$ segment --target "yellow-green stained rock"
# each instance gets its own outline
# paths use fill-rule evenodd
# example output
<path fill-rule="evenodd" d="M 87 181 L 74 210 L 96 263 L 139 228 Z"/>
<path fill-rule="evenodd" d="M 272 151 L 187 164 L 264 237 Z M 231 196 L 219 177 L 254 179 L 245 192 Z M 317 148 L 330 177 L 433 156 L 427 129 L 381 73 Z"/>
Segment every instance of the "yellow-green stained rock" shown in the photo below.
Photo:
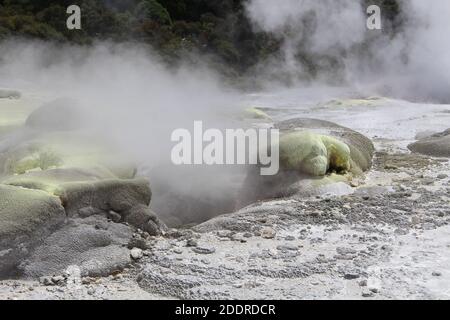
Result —
<path fill-rule="evenodd" d="M 312 195 L 316 192 L 329 192 L 333 194 L 347 194 L 353 192 L 348 183 L 351 178 L 371 168 L 374 146 L 370 139 L 355 131 L 331 122 L 317 119 L 305 118 L 294 118 L 276 123 L 273 126 L 280 131 L 280 169 L 277 175 L 271 176 L 260 176 L 260 168 L 256 166 L 249 169 L 247 176 L 239 193 L 238 206 L 244 206 L 258 200 L 273 198 L 297 196 L 301 197 Z"/>
<path fill-rule="evenodd" d="M 333 99 L 324 103 L 319 104 L 319 107 L 327 108 L 328 107 L 334 107 L 347 108 L 356 107 L 373 106 L 371 107 L 377 106 L 388 100 L 385 98 L 373 96 L 371 97 L 366 98 L 342 99 Z"/>
<path fill-rule="evenodd" d="M 2 139 L 0 154 L 0 278 L 21 274 L 28 276 L 59 274 L 71 264 L 79 264 L 83 271 L 95 275 L 106 275 L 121 269 L 129 263 L 130 257 L 126 245 L 132 233 L 131 225 L 155 236 L 165 231 L 165 226 L 150 209 L 151 190 L 147 179 L 134 179 L 137 167 L 112 144 L 98 137 L 96 133 L 80 128 L 81 119 L 76 117 L 77 109 L 65 104 L 65 100 L 57 100 L 39 109 L 28 116 L 34 109 L 33 104 L 28 105 L 21 99 L 0 99 L 0 135 Z M 93 223 L 108 221 L 129 223 L 109 226 L 108 231 L 91 228 Z M 13 128 L 17 129 L 11 134 L 2 136 Z"/>
<path fill-rule="evenodd" d="M 243 117 L 246 119 L 254 119 L 267 120 L 271 120 L 270 116 L 263 111 L 255 107 L 251 107 L 244 110 L 244 112 Z"/>
<path fill-rule="evenodd" d="M 50 168 L 59 166 L 63 163 L 61 158 L 55 153 L 50 150 L 40 150 L 40 151 L 29 155 L 17 161 L 11 161 L 6 165 L 10 168 L 7 170 L 15 174 L 23 174 L 29 171 L 38 170 L 46 170 Z"/>
<path fill-rule="evenodd" d="M 298 131 L 282 135 L 280 139 L 280 165 L 282 169 L 293 170 L 313 176 L 323 176 L 329 171 L 333 170 L 338 172 L 350 170 L 350 149 L 346 144 L 332 137 L 317 134 L 306 131 Z"/>
<path fill-rule="evenodd" d="M 331 136 L 321 135 L 321 141 L 325 144 L 328 154 L 328 158 L 330 166 L 332 169 L 338 172 L 350 170 L 351 151 L 349 146 L 345 143 Z"/>
<path fill-rule="evenodd" d="M 0 153 L 0 176 L 7 176 L 15 174 L 22 174 L 31 171 L 59 168 L 101 169 L 109 171 L 111 175 L 118 178 L 129 179 L 134 177 L 136 172 L 136 168 L 134 164 L 130 163 L 123 155 L 114 150 L 113 146 L 109 146 L 104 142 L 91 137 L 89 135 L 77 132 L 56 132 L 52 133 L 42 134 L 36 138 L 17 145 L 7 151 Z"/>
<path fill-rule="evenodd" d="M 275 124 L 275 128 L 279 129 L 282 134 L 287 134 L 293 132 L 306 131 L 326 137 L 321 141 L 328 145 L 327 148 L 331 151 L 331 157 L 334 158 L 332 162 L 336 165 L 336 172 L 341 168 L 344 170 L 349 170 L 355 174 L 360 174 L 370 168 L 372 164 L 372 159 L 374 151 L 374 146 L 370 139 L 355 131 L 331 122 L 322 120 L 306 118 L 296 118 L 284 121 Z M 350 150 L 350 156 L 347 158 L 346 155 L 348 150 Z M 350 162 L 347 165 L 347 160 Z"/>
<path fill-rule="evenodd" d="M 10 176 L 3 179 L 2 183 L 8 185 L 18 186 L 30 189 L 42 190 L 52 194 L 55 194 L 61 184 L 73 182 L 99 181 L 103 179 L 118 179 L 112 172 L 105 168 L 99 167 L 95 168 L 58 168 L 41 171 L 30 171 L 23 174 Z"/>
<path fill-rule="evenodd" d="M 6 237 L 6 235 L 14 235 L 19 238 L 22 232 L 24 236 L 29 234 L 50 220 L 56 217 L 60 220 L 65 217 L 64 210 L 58 198 L 42 191 L 25 189 L 12 186 L 0 185 L 0 234 Z M 0 237 L 3 241 L 5 237 Z"/>
<path fill-rule="evenodd" d="M 0 276 L 8 275 L 28 253 L 30 249 L 46 236 L 63 223 L 66 217 L 64 209 L 59 198 L 42 191 L 26 189 L 12 186 L 0 185 Z"/>

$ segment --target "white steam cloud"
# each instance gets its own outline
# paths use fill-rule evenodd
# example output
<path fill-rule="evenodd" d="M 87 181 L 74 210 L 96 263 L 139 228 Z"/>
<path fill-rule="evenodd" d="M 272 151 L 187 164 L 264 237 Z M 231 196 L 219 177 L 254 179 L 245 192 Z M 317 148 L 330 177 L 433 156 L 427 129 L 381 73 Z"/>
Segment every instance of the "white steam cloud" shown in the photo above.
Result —
<path fill-rule="evenodd" d="M 283 55 L 259 66 L 258 71 L 263 70 L 266 75 L 283 74 L 302 80 L 309 71 L 305 69 L 309 63 L 298 58 L 298 52 L 305 52 L 314 56 L 314 63 L 323 69 L 317 76 L 315 80 L 330 80 L 330 71 L 337 66 L 327 65 L 329 60 L 321 62 L 321 56 L 330 56 L 343 68 L 343 77 L 350 85 L 404 98 L 450 102 L 450 54 L 450 38 L 445 36 L 450 29 L 450 2 L 446 0 L 437 0 L 429 2 L 421 0 L 401 1 L 403 29 L 393 37 L 366 29 L 366 11 L 359 1 L 337 0 L 287 0 L 283 1 L 257 0 L 250 0 L 246 7 L 248 15 L 257 29 L 272 33 L 282 39 L 283 47 Z M 357 49 L 360 43 L 371 48 L 367 55 L 361 56 L 361 52 Z"/>
<path fill-rule="evenodd" d="M 171 160 L 171 150 L 175 143 L 171 141 L 171 133 L 178 128 L 193 130 L 194 120 L 203 120 L 204 127 L 221 129 L 236 125 L 235 116 L 241 112 L 236 93 L 224 85 L 217 74 L 205 67 L 182 64 L 178 67 L 169 68 L 154 54 L 149 54 L 150 49 L 136 44 L 121 44 L 99 43 L 91 47 L 69 46 L 57 46 L 50 43 L 12 40 L 0 43 L 0 87 L 19 89 L 25 97 L 36 94 L 48 97 L 48 101 L 61 97 L 76 100 L 84 121 L 82 125 L 84 132 L 88 132 L 92 137 L 113 145 L 129 162 L 137 164 L 140 169 L 139 174 L 149 176 L 153 193 L 152 208 L 163 218 L 175 225 L 185 222 L 198 221 L 206 216 L 210 217 L 233 209 L 234 192 L 238 190 L 239 182 L 230 181 L 227 169 L 222 167 L 206 168 L 195 166 L 173 167 Z M 202 201 L 212 199 L 202 207 Z"/>
<path fill-rule="evenodd" d="M 164 66 L 157 56 L 148 54 L 148 49 L 128 44 L 116 45 L 101 43 L 90 48 L 75 46 L 58 47 L 44 42 L 23 42 L 11 41 L 2 43 L 0 50 L 0 86 L 11 87 L 21 90 L 45 93 L 55 97 L 65 97 L 74 98 L 79 101 L 87 117 L 85 125 L 117 143 L 128 153 L 130 158 L 153 164 L 170 161 L 170 135 L 173 130 L 180 127 L 192 127 L 193 120 L 216 121 L 224 110 L 230 110 L 235 104 L 235 97 L 231 90 L 225 89 L 213 72 L 205 68 L 184 66 L 171 70 Z"/>
<path fill-rule="evenodd" d="M 422 99 L 450 103 L 450 54 L 450 37 L 446 36 L 450 29 L 450 2 L 445 0 L 436 0 L 428 3 L 420 0 L 402 1 L 407 22 L 405 32 L 392 43 L 394 49 L 392 55 L 396 55 L 398 61 L 399 57 L 407 60 L 402 64 L 398 63 L 402 68 L 386 63 L 388 67 L 384 69 L 392 80 L 390 84 L 395 92 L 404 97 L 415 94 Z M 391 56 L 387 55 L 384 59 L 389 62 Z M 398 48 L 402 49 L 395 52 Z"/>

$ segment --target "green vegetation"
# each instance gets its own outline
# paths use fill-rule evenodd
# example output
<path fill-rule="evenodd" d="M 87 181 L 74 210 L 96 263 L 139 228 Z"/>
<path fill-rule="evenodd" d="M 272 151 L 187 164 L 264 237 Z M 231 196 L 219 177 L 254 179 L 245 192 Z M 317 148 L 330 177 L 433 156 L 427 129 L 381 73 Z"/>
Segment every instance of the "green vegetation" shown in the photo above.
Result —
<path fill-rule="evenodd" d="M 225 75 L 239 75 L 249 70 L 259 62 L 279 52 L 281 45 L 281 40 L 273 34 L 255 31 L 245 13 L 244 0 L 69 0 L 0 0 L 0 40 L 11 36 L 15 36 L 81 44 L 89 44 L 98 39 L 116 41 L 135 41 L 148 44 L 155 48 L 167 62 L 173 65 L 179 60 L 194 59 L 187 53 L 194 52 L 209 56 L 209 61 Z M 82 30 L 67 30 L 66 25 L 66 8 L 72 4 L 80 5 L 82 12 Z M 380 4 L 383 8 L 383 15 L 396 26 L 400 10 L 397 0 L 377 0 L 369 2 Z M 318 71 L 313 58 L 300 51 L 296 57 L 302 61 L 313 76 Z M 326 67 L 335 65 L 336 61 L 330 60 Z M 361 0 L 363 4 L 369 0 Z"/>

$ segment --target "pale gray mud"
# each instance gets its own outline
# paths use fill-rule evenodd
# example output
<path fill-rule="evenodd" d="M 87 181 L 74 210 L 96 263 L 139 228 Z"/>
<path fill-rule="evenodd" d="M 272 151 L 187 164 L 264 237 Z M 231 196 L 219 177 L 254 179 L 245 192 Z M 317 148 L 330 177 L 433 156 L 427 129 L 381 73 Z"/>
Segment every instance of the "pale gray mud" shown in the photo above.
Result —
<path fill-rule="evenodd" d="M 348 105 L 334 102 L 294 109 L 287 98 L 284 104 L 268 113 L 277 120 L 314 114 L 314 118 L 332 121 L 363 133 L 373 140 L 376 149 L 372 169 L 351 182 L 351 189 L 344 193 L 332 191 L 307 197 L 288 197 L 257 202 L 235 212 L 219 216 L 189 228 L 171 229 L 163 236 L 140 238 L 133 246 L 143 249 L 129 251 L 135 263 L 118 273 L 107 277 L 71 279 L 70 273 L 56 276 L 42 283 L 7 280 L 0 282 L 0 298 L 12 299 L 215 299 L 450 299 L 450 224 L 450 172 L 449 159 L 411 153 L 407 147 L 420 132 L 430 130 L 436 133 L 447 129 L 450 105 L 422 105 L 385 99 L 355 100 Z M 262 100 L 269 104 L 277 97 L 270 97 Z"/>

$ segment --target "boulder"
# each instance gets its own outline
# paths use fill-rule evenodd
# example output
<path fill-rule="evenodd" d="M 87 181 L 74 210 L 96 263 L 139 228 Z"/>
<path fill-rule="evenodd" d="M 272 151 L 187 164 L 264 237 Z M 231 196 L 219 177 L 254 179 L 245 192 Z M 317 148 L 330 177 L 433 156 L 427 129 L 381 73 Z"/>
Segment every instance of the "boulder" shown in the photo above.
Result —
<path fill-rule="evenodd" d="M 59 198 L 42 191 L 25 189 L 13 186 L 0 185 L 0 277 L 6 276 L 13 272 L 22 259 L 28 255 L 31 250 L 45 238 L 64 223 L 66 216 L 64 209 L 60 202 Z"/>
<path fill-rule="evenodd" d="M 0 278 L 15 275 L 34 277 L 61 274 L 69 265 L 78 265 L 83 275 L 102 276 L 121 270 L 131 262 L 128 246 L 137 227 L 154 236 L 164 233 L 166 227 L 149 208 L 152 195 L 148 180 L 135 178 L 136 168 L 127 158 L 106 141 L 82 127 L 84 119 L 76 102 L 65 99 L 59 99 L 38 108 L 29 115 L 28 109 L 14 109 L 16 100 L 0 101 L 0 116 L 6 114 L 8 129 L 12 124 L 20 126 L 1 138 L 0 145 Z M 24 116 L 28 117 L 24 126 Z"/>
<path fill-rule="evenodd" d="M 276 123 L 274 127 L 280 130 L 279 148 L 280 152 L 280 172 L 273 176 L 261 176 L 259 168 L 253 167 L 249 170 L 238 199 L 237 207 L 242 207 L 257 200 L 273 198 L 296 196 L 309 196 L 320 191 L 331 190 L 331 193 L 347 193 L 351 190 L 343 190 L 342 183 L 348 182 L 352 176 L 360 174 L 371 167 L 374 147 L 370 139 L 359 133 L 350 129 L 331 122 L 321 120 L 304 118 L 297 118 Z M 328 184 L 339 184 L 332 187 L 324 187 Z M 336 179 L 340 174 L 344 179 Z M 329 178 L 333 174 L 337 174 L 336 176 Z"/>
<path fill-rule="evenodd" d="M 166 226 L 161 222 L 153 211 L 151 211 L 149 207 L 145 205 L 135 205 L 129 210 L 123 218 L 125 222 L 126 222 L 148 233 L 153 236 L 159 235 L 163 232 L 167 231 Z"/>
<path fill-rule="evenodd" d="M 286 134 L 294 132 L 308 132 L 320 135 L 322 137 L 328 137 L 323 140 L 330 140 L 326 143 L 329 145 L 334 143 L 337 151 L 341 150 L 341 154 L 346 153 L 348 149 L 341 144 L 346 144 L 350 152 L 350 170 L 359 173 L 367 170 L 371 167 L 374 150 L 374 146 L 370 139 L 359 133 L 350 129 L 328 121 L 305 118 L 296 118 L 276 123 L 275 126 L 282 134 Z M 337 139 L 340 143 L 335 143 Z"/>
<path fill-rule="evenodd" d="M 65 208 L 68 216 L 73 216 L 78 215 L 78 211 L 83 208 L 90 207 L 96 208 L 106 212 L 111 210 L 125 216 L 135 205 L 150 205 L 151 193 L 149 182 L 145 179 L 134 179 L 130 180 L 120 179 L 107 179 L 109 180 L 93 181 L 67 182 L 60 185 L 54 193 L 60 197 Z"/>
<path fill-rule="evenodd" d="M 99 216 L 92 216 L 87 218 L 81 219 L 77 218 L 71 219 L 60 229 L 49 236 L 37 247 L 33 250 L 32 254 L 21 263 L 19 267 L 20 273 L 26 277 L 33 278 L 58 274 L 62 274 L 67 267 L 71 265 L 75 265 L 79 266 L 82 276 L 106 276 L 115 272 L 120 272 L 132 262 L 129 256 L 129 251 L 126 245 L 133 235 L 133 229 L 123 224 L 119 224 L 109 221 L 105 217 Z"/>
<path fill-rule="evenodd" d="M 31 113 L 28 117 L 25 123 L 27 127 L 47 131 L 67 131 L 79 129 L 83 126 L 83 116 L 81 108 L 75 99 L 59 98 L 43 105 Z"/>
<path fill-rule="evenodd" d="M 440 157 L 450 157 L 450 129 L 448 129 L 443 132 L 431 135 L 431 136 L 423 138 L 412 144 L 408 145 L 408 149 L 413 152 L 431 156 Z"/>
<path fill-rule="evenodd" d="M 57 169 L 39 172 L 34 172 L 12 177 L 4 181 L 15 185 L 0 185 L 0 257 L 0 277 L 6 276 L 14 272 L 30 277 L 35 277 L 60 273 L 68 266 L 74 264 L 79 265 L 85 275 L 100 276 L 123 269 L 130 262 L 129 253 L 126 247 L 134 232 L 132 227 L 138 228 L 154 236 L 160 235 L 166 231 L 166 227 L 148 207 L 151 199 L 151 191 L 147 179 L 99 179 L 83 170 L 66 170 Z M 112 213 L 118 219 L 111 219 Z M 87 179 L 84 181 L 74 181 L 78 179 Z M 40 190 L 33 190 L 29 188 L 36 188 Z"/>
<path fill-rule="evenodd" d="M 332 171 L 342 172 L 351 170 L 350 163 L 351 157 L 348 145 L 332 137 L 313 133 L 306 131 L 294 131 L 281 136 L 280 139 L 280 166 L 285 170 L 293 170 L 313 176 L 324 176 L 327 172 Z"/>

